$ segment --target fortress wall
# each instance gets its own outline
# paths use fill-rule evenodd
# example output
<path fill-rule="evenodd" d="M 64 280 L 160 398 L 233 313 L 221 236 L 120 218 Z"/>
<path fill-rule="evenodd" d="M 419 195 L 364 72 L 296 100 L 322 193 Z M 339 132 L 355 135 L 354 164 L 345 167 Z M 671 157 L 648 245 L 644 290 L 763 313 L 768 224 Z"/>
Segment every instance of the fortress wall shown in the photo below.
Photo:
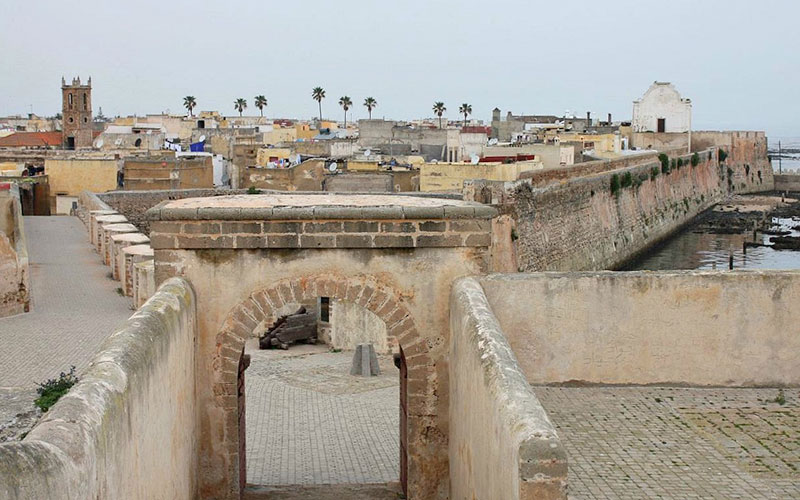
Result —
<path fill-rule="evenodd" d="M 795 306 L 800 299 L 800 272 L 796 271 L 675 271 L 671 272 L 625 272 L 552 273 L 491 275 L 480 279 L 488 300 L 528 380 L 534 384 L 575 382 L 613 384 L 682 384 L 698 386 L 800 386 L 800 338 L 796 334 L 800 311 Z"/>
<path fill-rule="evenodd" d="M 0 499 L 46 498 L 51 500 L 84 498 L 101 499 L 193 499 L 197 492 L 197 438 L 194 386 L 195 295 L 187 281 L 177 278 L 167 281 L 150 300 L 105 341 L 81 380 L 46 413 L 42 419 L 21 442 L 0 443 Z"/>
<path fill-rule="evenodd" d="M 450 297 L 450 331 L 449 387 L 450 423 L 449 441 L 450 499 L 490 498 L 515 499 L 567 499 L 567 456 L 555 429 L 527 381 L 478 281 L 471 277 L 455 282 Z"/>

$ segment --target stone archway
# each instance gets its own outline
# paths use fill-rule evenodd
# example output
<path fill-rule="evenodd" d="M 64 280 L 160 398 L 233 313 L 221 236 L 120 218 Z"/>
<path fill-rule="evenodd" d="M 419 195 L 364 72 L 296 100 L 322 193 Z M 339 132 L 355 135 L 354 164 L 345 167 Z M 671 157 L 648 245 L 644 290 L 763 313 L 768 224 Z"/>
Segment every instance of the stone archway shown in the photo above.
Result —
<path fill-rule="evenodd" d="M 410 461 L 413 465 L 414 458 L 407 455 L 408 445 L 406 440 L 416 438 L 409 434 L 408 422 L 415 417 L 408 414 L 409 398 L 419 399 L 433 396 L 426 390 L 428 380 L 434 375 L 428 344 L 419 334 L 410 306 L 401 292 L 371 276 L 343 276 L 333 274 L 282 280 L 251 293 L 246 300 L 236 305 L 228 314 L 216 339 L 216 356 L 212 363 L 217 367 L 213 388 L 215 402 L 224 413 L 223 444 L 228 453 L 227 463 L 236 467 L 229 477 L 246 477 L 238 468 L 242 451 L 239 407 L 239 400 L 227 396 L 238 393 L 239 372 L 229 370 L 233 366 L 240 366 L 245 341 L 252 336 L 257 327 L 273 318 L 284 305 L 313 301 L 322 296 L 359 305 L 373 313 L 385 323 L 390 344 L 396 352 L 402 351 L 404 362 L 404 384 L 417 390 L 410 395 L 401 390 L 400 407 L 407 412 L 400 419 L 407 427 L 399 429 L 401 454 L 400 461 L 401 467 L 407 467 Z M 399 471 L 399 478 L 403 481 L 408 477 L 407 468 Z"/>
<path fill-rule="evenodd" d="M 448 355 L 450 291 L 455 278 L 487 272 L 490 263 L 491 219 L 497 212 L 489 207 L 459 200 L 379 195 L 270 194 L 187 199 L 166 202 L 149 210 L 156 284 L 176 275 L 187 279 L 197 290 L 198 314 L 195 393 L 198 409 L 198 489 L 200 498 L 239 499 L 239 479 L 236 375 L 243 344 L 260 322 L 289 301 L 307 301 L 322 296 L 363 306 L 387 324 L 387 336 L 401 346 L 408 365 L 407 394 L 408 498 L 448 499 L 449 492 L 448 450 L 449 402 Z"/>

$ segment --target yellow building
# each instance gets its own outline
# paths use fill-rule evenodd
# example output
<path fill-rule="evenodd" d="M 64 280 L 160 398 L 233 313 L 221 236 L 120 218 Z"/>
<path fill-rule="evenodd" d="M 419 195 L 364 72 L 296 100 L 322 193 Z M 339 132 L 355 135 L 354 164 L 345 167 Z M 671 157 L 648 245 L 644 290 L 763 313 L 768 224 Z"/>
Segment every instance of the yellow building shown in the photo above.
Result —
<path fill-rule="evenodd" d="M 73 159 L 45 159 L 45 173 L 48 177 L 50 197 L 51 213 L 69 213 L 65 211 L 78 196 L 84 190 L 96 193 L 110 191 L 117 188 L 117 161 L 113 159 L 99 159 L 77 158 Z"/>
<path fill-rule="evenodd" d="M 289 161 L 290 156 L 294 156 L 290 148 L 260 148 L 257 153 L 256 163 L 258 166 L 265 167 L 271 162 L 278 162 L 281 160 Z"/>
<path fill-rule="evenodd" d="M 540 160 L 531 160 L 512 163 L 481 163 L 477 164 L 465 163 L 426 163 L 420 166 L 420 191 L 427 192 L 439 192 L 450 191 L 461 192 L 465 180 L 474 179 L 482 179 L 498 181 L 516 181 L 521 173 L 544 168 Z"/>
<path fill-rule="evenodd" d="M 318 130 L 311 128 L 310 124 L 306 123 L 296 123 L 295 126 L 296 133 L 295 138 L 297 140 L 310 140 L 318 134 Z"/>

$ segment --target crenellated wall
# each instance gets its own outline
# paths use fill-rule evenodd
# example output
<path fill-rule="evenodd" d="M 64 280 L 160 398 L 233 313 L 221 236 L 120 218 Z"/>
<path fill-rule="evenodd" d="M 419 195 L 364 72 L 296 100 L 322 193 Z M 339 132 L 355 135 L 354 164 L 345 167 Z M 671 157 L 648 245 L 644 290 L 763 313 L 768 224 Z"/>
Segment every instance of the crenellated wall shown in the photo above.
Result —
<path fill-rule="evenodd" d="M 105 341 L 80 381 L 53 406 L 21 442 L 0 443 L 0 500 L 42 499 L 194 499 L 197 493 L 198 439 L 194 392 L 195 380 L 194 348 L 196 317 L 195 295 L 190 285 L 184 280 L 178 278 L 167 281 L 151 299 Z"/>

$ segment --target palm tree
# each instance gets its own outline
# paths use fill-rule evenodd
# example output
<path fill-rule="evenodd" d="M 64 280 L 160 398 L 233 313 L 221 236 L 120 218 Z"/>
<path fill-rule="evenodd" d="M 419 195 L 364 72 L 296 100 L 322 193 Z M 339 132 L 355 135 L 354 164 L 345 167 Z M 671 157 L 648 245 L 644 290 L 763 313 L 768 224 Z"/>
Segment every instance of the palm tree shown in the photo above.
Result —
<path fill-rule="evenodd" d="M 241 118 L 243 110 L 247 107 L 247 103 L 245 99 L 243 98 L 238 98 L 234 103 L 234 107 L 239 113 Z"/>
<path fill-rule="evenodd" d="M 265 96 L 263 95 L 259 95 L 254 97 L 254 103 L 255 105 L 260 111 L 261 116 L 263 117 L 263 108 L 267 106 L 268 102 Z"/>
<path fill-rule="evenodd" d="M 312 98 L 318 102 L 319 108 L 319 118 L 320 122 L 322 121 L 321 102 L 325 97 L 325 90 L 321 87 L 316 87 L 312 89 Z"/>
<path fill-rule="evenodd" d="M 371 113 L 374 108 L 378 105 L 377 101 L 372 97 L 367 97 L 364 101 L 363 105 L 368 109 L 369 117 L 370 121 L 371 119 Z"/>
<path fill-rule="evenodd" d="M 432 109 L 436 113 L 439 118 L 439 127 L 442 128 L 442 116 L 443 114 L 446 110 L 445 104 L 442 102 L 435 102 Z"/>
<path fill-rule="evenodd" d="M 185 108 L 189 111 L 191 117 L 192 115 L 193 117 L 193 109 L 196 105 L 196 98 L 193 96 L 186 96 L 185 95 L 183 104 Z"/>
<path fill-rule="evenodd" d="M 352 102 L 349 96 L 344 96 L 339 99 L 339 103 L 342 107 L 344 110 L 344 127 L 346 130 L 346 120 L 347 112 L 352 105 Z"/>
<path fill-rule="evenodd" d="M 472 113 L 472 109 L 471 105 L 467 103 L 463 103 L 459 108 L 459 113 L 464 115 L 464 126 L 466 127 L 467 120 L 467 116 Z"/>

